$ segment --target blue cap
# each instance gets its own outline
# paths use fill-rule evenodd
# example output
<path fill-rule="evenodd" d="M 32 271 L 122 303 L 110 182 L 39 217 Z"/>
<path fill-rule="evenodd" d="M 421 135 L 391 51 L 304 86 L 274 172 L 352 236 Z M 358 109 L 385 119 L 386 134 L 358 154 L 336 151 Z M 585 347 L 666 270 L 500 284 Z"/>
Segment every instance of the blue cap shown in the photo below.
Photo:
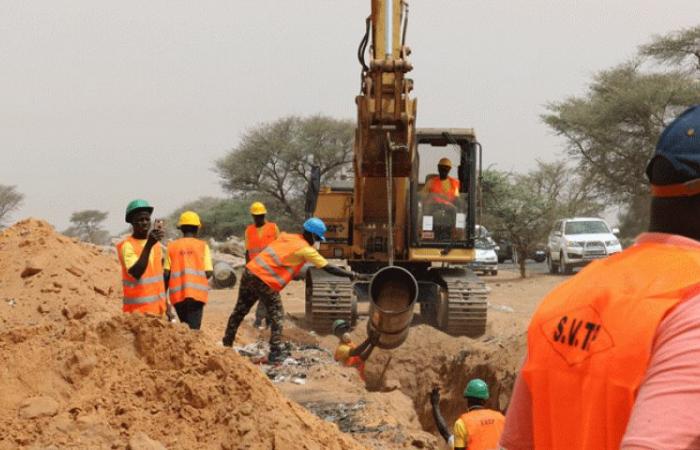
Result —
<path fill-rule="evenodd" d="M 308 232 L 312 233 L 317 236 L 323 241 L 326 241 L 324 235 L 327 230 L 326 226 L 322 220 L 318 218 L 312 217 L 304 222 L 303 229 Z"/>
<path fill-rule="evenodd" d="M 654 182 L 652 178 L 652 166 L 659 158 L 663 158 L 671 165 L 678 176 L 679 180 L 686 181 L 700 178 L 700 105 L 696 105 L 689 108 L 667 126 L 660 137 L 654 155 L 647 166 L 646 173 L 653 186 Z"/>

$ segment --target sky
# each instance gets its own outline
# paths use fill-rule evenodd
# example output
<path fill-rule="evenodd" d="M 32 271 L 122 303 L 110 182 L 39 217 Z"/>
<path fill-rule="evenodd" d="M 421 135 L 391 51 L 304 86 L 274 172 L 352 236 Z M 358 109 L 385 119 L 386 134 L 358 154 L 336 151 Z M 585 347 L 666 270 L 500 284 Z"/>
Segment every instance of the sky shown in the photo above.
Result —
<path fill-rule="evenodd" d="M 156 206 L 155 216 L 164 216 L 185 202 L 205 195 L 224 196 L 213 163 L 237 145 L 243 132 L 257 124 L 291 114 L 308 115 L 321 113 L 340 118 L 354 118 L 360 70 L 356 54 L 371 0 L 256 0 L 194 1 L 0 0 L 0 184 L 14 185 L 27 197 L 14 219 L 30 216 L 46 219 L 60 229 L 66 229 L 71 212 L 84 209 L 108 210 L 107 228 L 114 233 L 127 228 L 123 221 L 124 207 L 133 198 L 146 198 Z M 418 127 L 474 127 L 484 147 L 484 164 L 503 170 L 524 171 L 534 168 L 536 159 L 548 161 L 561 156 L 564 142 L 549 131 L 539 118 L 547 103 L 583 93 L 593 74 L 629 59 L 651 36 L 700 23 L 700 2 L 693 0 L 411 0 L 407 42 L 412 49 L 414 94 L 418 99 Z"/>

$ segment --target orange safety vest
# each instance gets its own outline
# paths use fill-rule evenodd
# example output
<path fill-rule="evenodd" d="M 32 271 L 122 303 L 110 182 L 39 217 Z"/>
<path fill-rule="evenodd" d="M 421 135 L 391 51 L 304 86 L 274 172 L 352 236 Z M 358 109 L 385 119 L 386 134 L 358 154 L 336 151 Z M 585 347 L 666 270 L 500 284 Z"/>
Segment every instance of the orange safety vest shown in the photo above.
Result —
<path fill-rule="evenodd" d="M 262 233 L 258 234 L 258 229 L 255 224 L 251 224 L 247 227 L 245 232 L 246 238 L 246 250 L 248 251 L 249 259 L 250 261 L 254 258 L 266 247 L 277 238 L 277 228 L 275 224 L 271 222 L 267 222 L 262 227 Z"/>
<path fill-rule="evenodd" d="M 336 350 L 333 358 L 337 361 L 342 362 L 345 367 L 355 367 L 359 372 L 361 379 L 365 382 L 365 362 L 358 356 L 351 356 L 347 358 L 343 361 L 341 361 L 341 357 L 339 353 L 338 353 L 340 345 Z M 349 343 L 348 346 L 352 349 L 356 348 L 356 345 L 353 343 Z"/>
<path fill-rule="evenodd" d="M 642 243 L 608 259 L 595 262 L 568 282 L 558 287 L 543 300 L 533 318 L 528 330 L 528 355 L 522 374 L 531 394 L 534 447 L 538 449 L 565 450 L 585 449 L 610 450 L 619 448 L 640 386 L 646 373 L 656 332 L 660 322 L 676 305 L 700 291 L 700 250 L 657 243 Z"/>
<path fill-rule="evenodd" d="M 180 238 L 170 243 L 167 248 L 170 262 L 169 297 L 173 305 L 189 298 L 205 303 L 207 302 L 209 286 L 206 275 L 204 258 L 205 254 L 206 243 L 196 238 Z"/>
<path fill-rule="evenodd" d="M 296 234 L 281 233 L 278 239 L 269 244 L 266 248 L 246 265 L 247 269 L 271 288 L 276 291 L 281 291 L 300 271 L 304 264 L 304 262 L 294 266 L 291 266 L 283 262 L 286 258 L 292 255 L 297 251 L 309 245 L 302 235 Z"/>
<path fill-rule="evenodd" d="M 467 444 L 466 448 L 469 450 L 497 450 L 499 447 L 499 442 L 505 423 L 505 418 L 500 412 L 488 409 L 476 409 L 462 415 L 460 418 L 464 424 L 467 434 Z"/>
<path fill-rule="evenodd" d="M 440 178 L 436 176 L 429 181 L 429 192 L 435 195 L 435 200 L 440 203 L 452 203 L 459 194 L 459 189 L 460 185 L 459 180 L 448 176 L 447 179 L 450 183 L 450 187 L 449 191 L 445 192 L 443 182 Z"/>
<path fill-rule="evenodd" d="M 144 248 L 139 241 L 131 236 L 117 244 L 117 251 L 122 271 L 123 301 L 123 312 L 136 312 L 162 315 L 166 309 L 166 300 L 163 274 L 162 253 L 161 245 L 157 244 L 152 247 L 149 262 L 141 278 L 137 280 L 129 274 L 124 261 L 122 249 L 126 242 L 130 242 L 136 254 L 140 256 Z"/>

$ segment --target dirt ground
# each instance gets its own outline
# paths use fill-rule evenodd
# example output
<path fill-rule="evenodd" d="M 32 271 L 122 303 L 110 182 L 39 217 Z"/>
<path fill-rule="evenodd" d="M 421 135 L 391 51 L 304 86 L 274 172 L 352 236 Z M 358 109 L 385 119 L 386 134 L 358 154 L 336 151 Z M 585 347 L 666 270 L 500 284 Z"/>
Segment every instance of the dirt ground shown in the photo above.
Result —
<path fill-rule="evenodd" d="M 464 411 L 461 393 L 467 380 L 478 375 L 491 385 L 490 407 L 506 410 L 517 370 L 524 353 L 524 334 L 531 315 L 541 298 L 566 277 L 537 274 L 525 279 L 505 266 L 496 277 L 483 278 L 491 290 L 487 332 L 481 338 L 452 337 L 425 325 L 413 325 L 405 344 L 392 351 L 376 350 L 366 365 L 366 383 L 361 380 L 356 370 L 338 366 L 331 357 L 338 340 L 332 336 L 320 336 L 304 327 L 304 283 L 294 281 L 282 294 L 285 311 L 285 340 L 289 342 L 293 357 L 278 367 L 257 364 L 220 344 L 225 324 L 235 304 L 237 289 L 212 291 L 199 334 L 182 325 L 120 312 L 119 270 L 113 251 L 85 245 L 60 235 L 44 222 L 29 219 L 0 233 L 0 357 L 4 362 L 0 369 L 0 449 L 107 448 L 121 449 L 240 448 L 359 448 L 382 449 L 415 448 L 438 449 L 442 444 L 433 424 L 427 394 L 435 386 L 441 387 L 443 415 L 451 423 Z M 269 333 L 252 328 L 252 312 L 240 329 L 234 347 L 246 355 L 263 354 Z M 361 318 L 351 336 L 358 343 L 365 339 L 366 317 Z M 367 304 L 360 304 L 360 312 L 366 312 Z"/>

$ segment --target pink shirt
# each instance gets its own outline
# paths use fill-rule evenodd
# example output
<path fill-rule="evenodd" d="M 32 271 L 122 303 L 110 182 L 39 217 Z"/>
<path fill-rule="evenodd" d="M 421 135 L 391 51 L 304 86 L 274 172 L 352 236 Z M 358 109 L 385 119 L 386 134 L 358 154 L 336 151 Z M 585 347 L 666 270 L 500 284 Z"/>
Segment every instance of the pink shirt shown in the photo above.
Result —
<path fill-rule="evenodd" d="M 637 396 L 621 446 L 623 450 L 648 449 L 700 449 L 700 294 L 680 304 L 665 317 L 657 329 L 648 369 Z M 501 438 L 501 446 L 508 450 L 527 450 L 533 448 L 532 433 L 531 399 L 527 385 L 519 375 L 516 380 L 510 405 L 507 413 L 505 429 Z M 674 246 L 700 248 L 700 242 L 680 236 L 660 233 L 646 233 L 639 236 L 637 243 L 656 242 Z"/>

